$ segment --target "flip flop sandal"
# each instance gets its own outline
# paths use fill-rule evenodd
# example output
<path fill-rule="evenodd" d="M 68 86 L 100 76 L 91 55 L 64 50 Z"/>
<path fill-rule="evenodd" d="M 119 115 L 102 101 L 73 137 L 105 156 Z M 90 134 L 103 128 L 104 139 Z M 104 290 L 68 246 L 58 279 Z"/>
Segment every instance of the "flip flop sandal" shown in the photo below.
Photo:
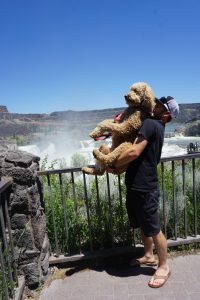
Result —
<path fill-rule="evenodd" d="M 135 267 L 144 266 L 157 266 L 158 264 L 158 262 L 156 260 L 152 261 L 140 262 L 140 261 L 136 259 L 136 260 L 129 264 L 129 266 Z"/>
<path fill-rule="evenodd" d="M 154 284 L 149 281 L 148 285 L 150 286 L 148 287 L 155 288 L 159 288 L 163 286 L 164 285 L 171 274 L 170 270 L 167 275 L 155 275 L 157 274 L 153 275 L 152 279 L 153 277 L 153 282 L 157 280 L 157 279 L 161 279 L 164 280 L 162 283 L 154 285 Z"/>

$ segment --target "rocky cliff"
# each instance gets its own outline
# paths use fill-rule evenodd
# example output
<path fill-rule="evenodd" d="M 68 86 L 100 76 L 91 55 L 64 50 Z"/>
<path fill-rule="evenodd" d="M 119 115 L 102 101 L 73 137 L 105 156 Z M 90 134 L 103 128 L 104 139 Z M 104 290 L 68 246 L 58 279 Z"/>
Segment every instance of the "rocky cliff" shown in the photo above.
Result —
<path fill-rule="evenodd" d="M 0 105 L 0 113 L 8 113 L 7 107 L 5 106 Z"/>
<path fill-rule="evenodd" d="M 114 108 L 98 110 L 82 111 L 71 111 L 73 110 L 52 112 L 51 114 L 23 114 L 9 113 L 6 106 L 0 106 L 0 136 L 5 137 L 20 135 L 28 135 L 32 133 L 43 132 L 47 132 L 64 130 L 75 131 L 74 133 L 77 135 L 86 134 L 88 135 L 89 131 L 100 121 L 108 118 L 112 118 L 119 112 L 124 110 L 124 107 L 118 108 Z M 180 104 L 180 113 L 177 119 L 176 118 L 176 123 L 180 124 L 180 129 L 177 130 L 181 131 L 184 135 L 200 135 L 199 120 L 200 122 L 200 103 L 192 103 L 190 104 Z"/>
<path fill-rule="evenodd" d="M 200 120 L 194 120 L 189 122 L 183 123 L 185 124 L 176 129 L 176 132 L 180 133 L 185 136 L 200 136 Z"/>
<path fill-rule="evenodd" d="M 177 119 L 177 122 L 181 123 L 190 122 L 198 120 L 200 120 L 200 103 L 192 103 L 190 104 L 179 104 L 180 109 L 180 113 Z"/>

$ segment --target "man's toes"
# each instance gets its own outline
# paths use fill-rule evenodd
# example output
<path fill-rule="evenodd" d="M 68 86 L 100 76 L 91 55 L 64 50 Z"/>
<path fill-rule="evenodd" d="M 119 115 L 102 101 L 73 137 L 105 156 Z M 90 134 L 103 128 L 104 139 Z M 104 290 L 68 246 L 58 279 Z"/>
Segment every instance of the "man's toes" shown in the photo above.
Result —
<path fill-rule="evenodd" d="M 150 287 L 155 288 L 163 286 L 166 282 L 171 274 L 171 273 L 169 270 L 168 273 L 164 275 L 165 274 L 160 273 L 162 274 L 155 273 L 150 280 L 148 284 Z"/>

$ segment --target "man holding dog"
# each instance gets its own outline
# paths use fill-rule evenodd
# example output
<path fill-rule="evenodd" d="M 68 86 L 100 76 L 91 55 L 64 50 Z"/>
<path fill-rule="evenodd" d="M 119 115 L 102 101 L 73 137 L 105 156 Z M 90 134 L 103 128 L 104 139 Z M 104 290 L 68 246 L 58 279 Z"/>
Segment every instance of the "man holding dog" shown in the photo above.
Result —
<path fill-rule="evenodd" d="M 156 104 L 153 112 L 154 116 L 152 119 L 146 119 L 143 123 L 139 131 L 138 137 L 132 147 L 121 154 L 114 166 L 108 169 L 108 172 L 112 173 L 114 168 L 129 164 L 126 173 L 125 179 L 127 191 L 126 198 L 126 202 L 127 210 L 131 226 L 134 228 L 141 228 L 142 238 L 144 245 L 144 256 L 131 262 L 131 265 L 135 266 L 142 265 L 155 266 L 157 263 L 153 254 L 153 244 L 154 242 L 158 256 L 158 267 L 155 273 L 150 280 L 148 285 L 153 288 L 162 287 L 170 275 L 170 270 L 167 261 L 167 242 L 165 237 L 160 228 L 160 222 L 158 210 L 159 206 L 159 190 L 158 183 L 157 166 L 160 160 L 164 138 L 165 124 L 177 117 L 179 111 L 179 107 L 177 103 L 171 96 L 156 99 Z"/>

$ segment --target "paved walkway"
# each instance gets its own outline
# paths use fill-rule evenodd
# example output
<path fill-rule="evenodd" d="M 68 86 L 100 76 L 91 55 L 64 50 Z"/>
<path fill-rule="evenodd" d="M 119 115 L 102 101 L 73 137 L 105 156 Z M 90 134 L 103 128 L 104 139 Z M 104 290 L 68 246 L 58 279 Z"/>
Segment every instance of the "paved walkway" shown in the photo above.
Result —
<path fill-rule="evenodd" d="M 158 289 L 151 289 L 147 284 L 151 276 L 155 271 L 155 269 L 151 267 L 140 267 L 134 268 L 128 266 L 128 263 L 121 263 L 118 261 L 104 265 L 88 268 L 74 268 L 62 270 L 57 270 L 54 275 L 58 272 L 57 276 L 63 278 L 53 280 L 50 285 L 41 292 L 39 300 L 187 300 L 200 300 L 200 254 L 180 256 L 173 258 L 169 258 L 169 263 L 172 273 L 172 274 L 166 284 L 162 287 Z"/>

